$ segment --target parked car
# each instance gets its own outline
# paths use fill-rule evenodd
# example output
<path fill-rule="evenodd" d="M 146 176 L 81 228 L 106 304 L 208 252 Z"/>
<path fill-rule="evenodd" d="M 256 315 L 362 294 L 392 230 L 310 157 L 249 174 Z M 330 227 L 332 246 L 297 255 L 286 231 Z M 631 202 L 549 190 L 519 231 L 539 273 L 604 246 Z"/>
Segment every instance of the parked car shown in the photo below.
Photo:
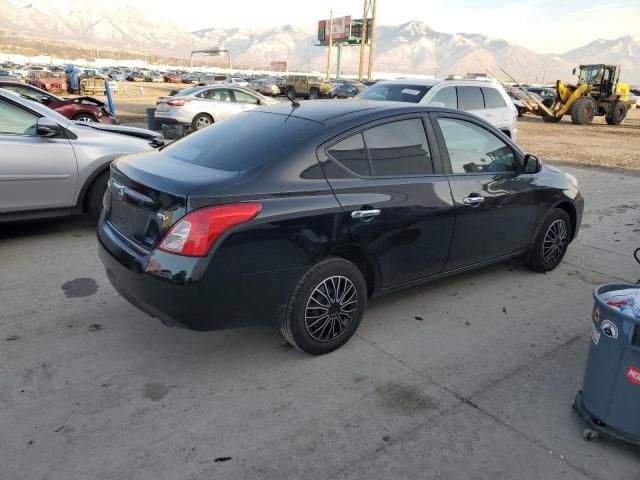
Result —
<path fill-rule="evenodd" d="M 19 82 L 20 80 L 20 76 L 15 73 L 11 70 L 0 70 L 0 81 L 10 81 Z"/>
<path fill-rule="evenodd" d="M 340 84 L 333 89 L 332 98 L 336 99 L 337 98 L 343 99 L 347 98 L 351 98 L 357 95 L 366 90 L 367 86 L 361 83 L 345 83 Z"/>
<path fill-rule="evenodd" d="M 54 73 L 44 70 L 31 70 L 27 78 L 27 82 L 31 85 L 40 88 L 49 92 L 62 93 L 67 91 L 67 83 L 63 73 Z"/>
<path fill-rule="evenodd" d="M 115 81 L 124 81 L 126 80 L 126 76 L 122 72 L 118 71 L 114 71 L 112 70 L 109 75 L 110 78 Z"/>
<path fill-rule="evenodd" d="M 282 103 L 243 113 L 182 139 L 158 151 L 120 158 L 112 164 L 109 187 L 98 230 L 99 254 L 113 287 L 130 303 L 166 323 L 201 331 L 264 323 L 278 327 L 289 343 L 310 354 L 323 354 L 339 348 L 355 333 L 370 297 L 511 258 L 522 258 L 537 273 L 552 270 L 560 263 L 581 224 L 583 202 L 576 179 L 523 152 L 509 137 L 479 117 L 460 111 L 391 102 L 329 102 Z"/>
<path fill-rule="evenodd" d="M 299 96 L 310 99 L 316 99 L 326 97 L 331 97 L 333 90 L 333 85 L 329 82 L 318 76 L 300 75 L 290 75 L 287 79 L 285 89 L 285 93 L 294 98 Z"/>
<path fill-rule="evenodd" d="M 197 83 L 198 77 L 198 76 L 192 73 L 186 73 L 181 76 L 181 82 L 186 84 Z"/>
<path fill-rule="evenodd" d="M 280 89 L 275 82 L 269 79 L 257 79 L 250 82 L 248 88 L 253 90 L 266 96 L 276 96 L 280 95 Z"/>
<path fill-rule="evenodd" d="M 495 81 L 473 80 L 402 79 L 379 82 L 369 87 L 355 98 L 367 100 L 399 101 L 457 109 L 475 114 L 491 123 L 515 141 L 517 140 L 517 120 L 518 112 L 501 84 Z"/>
<path fill-rule="evenodd" d="M 168 72 L 170 73 L 166 73 L 163 77 L 164 82 L 171 83 L 182 83 L 182 77 L 180 74 L 176 73 L 172 73 Z"/>
<path fill-rule="evenodd" d="M 163 144 L 156 133 L 146 130 L 93 123 L 75 122 L 40 104 L 19 96 L 12 92 L 0 90 L 0 159 L 0 218 L 0 222 L 64 216 L 86 212 L 95 217 L 100 213 L 108 176 L 108 167 L 110 162 L 121 155 L 149 150 Z"/>
<path fill-rule="evenodd" d="M 237 77 L 229 77 L 224 80 L 223 83 L 227 85 L 230 85 L 242 87 L 246 87 L 250 84 L 249 83 L 246 79 Z"/>
<path fill-rule="evenodd" d="M 144 76 L 144 81 L 147 82 L 164 82 L 163 76 L 156 72 L 146 72 Z"/>
<path fill-rule="evenodd" d="M 103 82 L 106 82 L 112 92 L 118 92 L 118 86 L 117 82 L 106 75 L 94 69 L 88 69 L 86 70 L 82 70 L 79 76 L 80 84 L 80 94 L 90 93 L 97 94 L 104 94 L 105 90 Z M 90 79 L 101 80 L 101 82 L 93 81 L 83 82 L 83 79 Z"/>
<path fill-rule="evenodd" d="M 157 101 L 154 118 L 162 124 L 187 126 L 194 130 L 200 130 L 211 125 L 243 111 L 254 109 L 261 105 L 269 105 L 277 102 L 261 95 L 251 90 L 239 87 L 229 87 L 225 85 L 214 85 L 210 86 L 188 88 L 179 92 L 175 96 L 165 97 L 160 97 Z"/>
<path fill-rule="evenodd" d="M 78 121 L 93 122 L 98 122 L 108 124 L 117 124 L 118 122 L 115 116 L 107 108 L 105 103 L 92 97 L 80 97 L 62 98 L 40 89 L 31 85 L 0 80 L 0 88 L 5 90 L 10 91 L 30 100 L 40 103 L 57 112 L 67 118 Z"/>
<path fill-rule="evenodd" d="M 227 78 L 227 76 L 222 74 L 203 74 L 198 79 L 198 86 L 202 86 L 220 84 L 224 82 Z"/>
<path fill-rule="evenodd" d="M 141 72 L 137 71 L 132 71 L 134 72 L 130 72 L 126 79 L 127 81 L 134 82 L 143 82 L 144 80 L 144 76 Z"/>

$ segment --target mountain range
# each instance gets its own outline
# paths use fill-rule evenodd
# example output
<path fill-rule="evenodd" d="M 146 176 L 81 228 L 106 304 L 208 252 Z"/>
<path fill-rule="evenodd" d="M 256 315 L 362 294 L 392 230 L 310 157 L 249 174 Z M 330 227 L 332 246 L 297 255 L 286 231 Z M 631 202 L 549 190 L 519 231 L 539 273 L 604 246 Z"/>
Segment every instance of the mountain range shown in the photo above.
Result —
<path fill-rule="evenodd" d="M 223 45 L 230 51 L 234 67 L 268 67 L 271 61 L 287 61 L 290 69 L 305 71 L 325 71 L 327 49 L 315 46 L 315 28 L 303 28 L 290 25 L 259 29 L 227 28 L 214 28 L 190 32 L 176 24 L 153 16 L 132 6 L 117 6 L 106 0 L 0 0 L 0 30 L 19 33 L 14 42 L 19 47 L 20 39 L 32 36 L 50 41 L 53 46 L 58 41 L 76 41 L 103 49 L 112 49 L 165 57 L 188 58 L 192 49 Z M 613 63 L 622 65 L 622 80 L 635 84 L 640 83 L 640 36 L 625 36 L 612 40 L 596 40 L 587 45 L 562 54 L 542 54 L 506 41 L 479 34 L 437 32 L 419 20 L 395 26 L 379 25 L 376 31 L 375 72 L 426 74 L 442 77 L 452 74 L 490 71 L 504 79 L 502 68 L 521 81 L 551 81 L 557 78 L 570 79 L 573 67 L 579 63 Z M 357 73 L 359 47 L 344 47 L 342 64 L 344 73 Z"/>

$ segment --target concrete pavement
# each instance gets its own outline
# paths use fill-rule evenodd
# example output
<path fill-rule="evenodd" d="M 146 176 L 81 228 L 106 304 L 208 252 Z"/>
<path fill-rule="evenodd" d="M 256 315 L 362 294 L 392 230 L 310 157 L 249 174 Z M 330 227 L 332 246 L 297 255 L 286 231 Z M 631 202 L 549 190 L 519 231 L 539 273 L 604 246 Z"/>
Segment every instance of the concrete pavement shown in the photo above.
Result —
<path fill-rule="evenodd" d="M 640 278 L 640 266 L 633 261 L 632 250 L 640 246 L 640 177 L 585 169 L 565 168 L 578 177 L 587 203 L 582 232 L 560 267 L 547 275 L 533 274 L 515 260 L 404 291 L 372 301 L 356 337 L 336 353 L 314 359 L 289 347 L 275 330 L 256 328 L 202 334 L 167 328 L 128 305 L 109 285 L 97 256 L 94 227 L 78 220 L 0 227 L 0 479 L 201 479 L 205 478 L 344 479 L 639 479 L 640 451 L 608 442 L 585 443 L 581 436 L 583 426 L 571 410 L 572 399 L 582 382 L 591 326 L 592 289 L 599 283 Z"/>

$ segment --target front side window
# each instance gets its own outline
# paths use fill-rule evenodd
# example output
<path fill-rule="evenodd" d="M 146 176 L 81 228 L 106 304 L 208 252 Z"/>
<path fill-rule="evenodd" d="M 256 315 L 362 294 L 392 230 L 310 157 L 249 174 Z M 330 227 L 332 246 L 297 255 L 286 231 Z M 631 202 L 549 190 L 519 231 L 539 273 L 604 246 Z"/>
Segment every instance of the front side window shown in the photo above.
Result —
<path fill-rule="evenodd" d="M 485 108 L 484 101 L 481 89 L 479 87 L 469 86 L 462 86 L 457 88 L 459 109 L 466 111 L 481 110 Z"/>
<path fill-rule="evenodd" d="M 239 90 L 233 90 L 233 93 L 235 97 L 235 101 L 239 103 L 250 104 L 257 104 L 258 100 L 257 98 L 251 95 Z"/>
<path fill-rule="evenodd" d="M 444 104 L 444 107 L 454 109 L 458 109 L 458 102 L 457 95 L 455 87 L 445 87 L 437 92 L 434 96 L 429 102 L 431 105 L 437 102 Z"/>
<path fill-rule="evenodd" d="M 446 118 L 438 118 L 438 123 L 445 142 L 451 164 L 453 174 L 495 173 L 516 172 L 515 154 L 511 148 L 491 132 L 473 123 L 462 120 Z"/>
<path fill-rule="evenodd" d="M 410 119 L 385 124 L 364 131 L 364 138 L 371 160 L 374 176 L 380 177 L 393 176 L 405 176 L 433 174 L 433 170 L 430 153 L 423 124 L 420 119 Z"/>
<path fill-rule="evenodd" d="M 36 131 L 37 116 L 7 102 L 0 100 L 0 134 L 35 135 Z"/>

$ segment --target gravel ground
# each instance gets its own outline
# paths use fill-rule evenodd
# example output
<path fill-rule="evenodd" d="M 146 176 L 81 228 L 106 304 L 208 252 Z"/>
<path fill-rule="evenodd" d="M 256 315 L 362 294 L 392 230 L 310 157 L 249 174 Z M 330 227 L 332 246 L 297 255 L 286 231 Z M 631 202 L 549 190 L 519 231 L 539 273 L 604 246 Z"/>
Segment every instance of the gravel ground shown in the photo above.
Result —
<path fill-rule="evenodd" d="M 527 116 L 519 120 L 519 144 L 527 151 L 546 159 L 561 163 L 572 163 L 577 165 L 632 170 L 640 171 L 640 110 L 632 110 L 623 124 L 619 126 L 608 126 L 602 117 L 598 117 L 591 126 L 573 125 L 568 117 L 558 124 L 546 124 L 539 117 Z"/>

